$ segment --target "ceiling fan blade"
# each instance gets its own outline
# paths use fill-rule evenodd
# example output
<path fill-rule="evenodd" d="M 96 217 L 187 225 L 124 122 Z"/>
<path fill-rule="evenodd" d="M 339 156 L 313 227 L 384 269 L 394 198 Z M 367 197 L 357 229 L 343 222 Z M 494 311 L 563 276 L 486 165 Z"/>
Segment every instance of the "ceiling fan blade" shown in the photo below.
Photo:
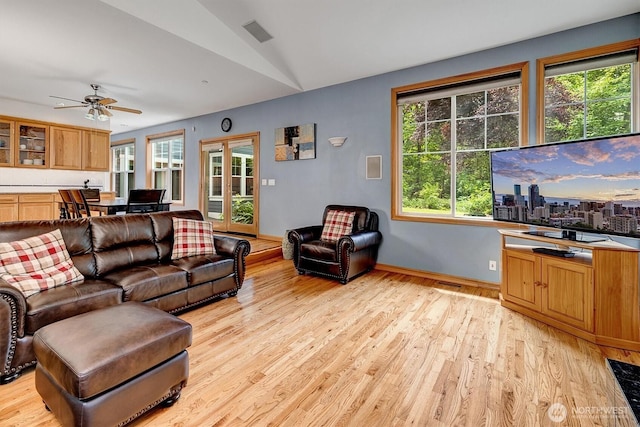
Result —
<path fill-rule="evenodd" d="M 64 109 L 71 108 L 86 107 L 86 105 L 76 105 L 72 106 L 60 106 L 52 107 L 55 109 Z"/>
<path fill-rule="evenodd" d="M 63 97 L 55 96 L 51 96 L 49 97 L 60 99 L 72 101 L 74 102 L 86 104 L 84 101 L 72 99 Z"/>
<path fill-rule="evenodd" d="M 115 99 L 111 98 L 104 98 L 98 101 L 98 103 L 102 105 L 107 105 L 112 104 L 117 102 Z"/>
<path fill-rule="evenodd" d="M 107 116 L 111 117 L 114 115 L 109 111 L 107 111 L 109 110 L 105 108 L 101 108 L 100 111 L 107 115 Z"/>
<path fill-rule="evenodd" d="M 134 109 L 116 106 L 108 105 L 106 105 L 105 108 L 114 110 L 132 113 L 136 114 L 140 114 L 143 112 L 140 110 Z"/>

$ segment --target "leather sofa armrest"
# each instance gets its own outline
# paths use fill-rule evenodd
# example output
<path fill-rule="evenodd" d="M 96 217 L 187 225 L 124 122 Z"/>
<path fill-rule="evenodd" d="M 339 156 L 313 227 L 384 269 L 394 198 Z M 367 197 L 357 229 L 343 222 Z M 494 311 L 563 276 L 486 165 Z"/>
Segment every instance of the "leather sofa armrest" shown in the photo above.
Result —
<path fill-rule="evenodd" d="M 17 337 L 23 337 L 25 332 L 25 323 L 27 307 L 24 295 L 17 289 L 2 279 L 0 279 L 0 304 L 6 305 L 8 309 L 0 308 L 0 331 L 3 331 L 6 327 L 11 328 L 15 328 Z M 0 335 L 0 339 L 8 336 L 2 332 Z M 0 348 L 3 348 L 4 343 L 0 343 Z"/>
<path fill-rule="evenodd" d="M 227 256 L 232 257 L 234 256 L 238 246 L 243 240 L 243 239 L 228 236 L 214 235 L 214 243 L 215 249 L 218 254 Z"/>
<path fill-rule="evenodd" d="M 2 279 L 0 279 L 0 378 L 11 375 L 12 371 L 11 367 L 15 352 L 17 340 L 24 337 L 25 332 L 26 300 L 22 293 Z"/>
<path fill-rule="evenodd" d="M 341 237 L 338 241 L 338 245 L 341 250 L 349 250 L 352 252 L 356 252 L 363 249 L 380 244 L 382 237 L 381 233 L 378 231 L 361 231 L 350 235 Z"/>
<path fill-rule="evenodd" d="M 298 243 L 300 244 L 311 241 L 315 240 L 319 240 L 322 233 L 323 225 L 317 225 L 315 226 L 309 226 L 291 230 L 289 233 L 288 238 L 289 242 L 294 244 Z"/>
<path fill-rule="evenodd" d="M 234 268 L 236 284 L 239 290 L 240 289 L 244 280 L 246 267 L 246 257 L 250 252 L 250 243 L 246 240 L 228 236 L 214 235 L 214 244 L 217 254 L 232 257 L 234 261 Z"/>

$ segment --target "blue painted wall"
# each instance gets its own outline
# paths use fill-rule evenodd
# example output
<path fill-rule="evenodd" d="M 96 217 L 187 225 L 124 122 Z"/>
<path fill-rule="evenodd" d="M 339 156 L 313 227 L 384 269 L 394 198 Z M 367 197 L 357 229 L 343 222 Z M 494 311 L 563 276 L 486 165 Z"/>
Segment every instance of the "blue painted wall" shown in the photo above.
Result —
<path fill-rule="evenodd" d="M 201 139 L 225 136 L 218 125 L 224 116 L 233 119 L 233 128 L 229 135 L 260 131 L 260 178 L 276 179 L 276 186 L 260 186 L 260 234 L 281 237 L 286 229 L 304 225 L 319 224 L 324 206 L 331 203 L 365 205 L 376 211 L 381 219 L 380 229 L 384 237 L 379 256 L 379 263 L 494 283 L 500 280 L 499 271 L 488 271 L 488 260 L 500 260 L 500 240 L 496 228 L 399 221 L 391 221 L 390 136 L 390 94 L 393 87 L 476 71 L 524 61 L 530 61 L 529 141 L 532 145 L 536 140 L 535 97 L 536 59 L 544 57 L 636 38 L 640 38 L 640 13 L 476 53 L 235 109 L 135 131 L 114 135 L 113 140 L 136 138 L 136 186 L 143 187 L 145 183 L 145 136 L 183 128 L 186 132 L 185 177 L 185 208 L 198 208 L 199 157 L 198 144 Z M 317 123 L 316 159 L 290 162 L 274 162 L 274 132 L 276 128 L 299 125 L 306 123 Z M 383 180 L 365 180 L 365 155 L 383 155 Z M 349 140 L 341 147 L 332 147 L 326 140 L 333 136 L 347 136 Z M 637 240 L 628 239 L 625 243 L 640 244 Z"/>

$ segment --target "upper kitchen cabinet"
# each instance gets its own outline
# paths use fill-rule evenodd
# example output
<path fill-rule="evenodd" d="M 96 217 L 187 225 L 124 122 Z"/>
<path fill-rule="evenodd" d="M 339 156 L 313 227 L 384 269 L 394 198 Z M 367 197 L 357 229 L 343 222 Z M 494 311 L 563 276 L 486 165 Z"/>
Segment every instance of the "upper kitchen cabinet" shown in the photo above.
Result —
<path fill-rule="evenodd" d="M 110 139 L 109 133 L 104 131 L 90 130 L 84 130 L 83 133 L 82 158 L 82 169 L 89 171 L 109 171 Z"/>
<path fill-rule="evenodd" d="M 50 126 L 51 142 L 51 162 L 50 167 L 56 169 L 63 169 L 82 170 L 82 131 L 80 129 L 64 127 Z"/>
<path fill-rule="evenodd" d="M 30 121 L 14 117 L 0 116 L 0 167 L 20 167 L 96 171 L 109 172 L 110 140 L 110 131 L 54 123 Z"/>
<path fill-rule="evenodd" d="M 0 166 L 12 166 L 14 163 L 13 147 L 14 123 L 13 121 L 0 120 Z"/>
<path fill-rule="evenodd" d="M 107 131 L 66 127 L 51 126 L 50 130 L 51 136 L 51 168 L 60 169 L 82 170 L 91 171 L 109 171 L 109 149 L 110 139 Z"/>
<path fill-rule="evenodd" d="M 39 123 L 21 122 L 17 122 L 16 125 L 18 133 L 16 153 L 14 166 L 25 167 L 45 168 L 48 167 L 49 130 L 49 126 Z"/>

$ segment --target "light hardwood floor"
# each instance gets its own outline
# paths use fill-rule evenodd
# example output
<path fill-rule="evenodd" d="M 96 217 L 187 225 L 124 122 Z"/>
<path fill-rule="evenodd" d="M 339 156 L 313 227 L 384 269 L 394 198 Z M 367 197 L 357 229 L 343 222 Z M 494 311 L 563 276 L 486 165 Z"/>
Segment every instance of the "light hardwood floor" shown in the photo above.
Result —
<path fill-rule="evenodd" d="M 193 344 L 190 348 L 190 378 L 180 400 L 173 407 L 158 409 L 133 423 L 137 426 L 408 426 L 490 426 L 631 425 L 630 414 L 615 408 L 623 406 L 605 362 L 605 356 L 640 364 L 640 354 L 601 348 L 501 307 L 495 290 L 455 286 L 394 273 L 374 271 L 343 286 L 335 282 L 310 276 L 298 276 L 289 260 L 276 259 L 250 264 L 247 280 L 236 298 L 225 299 L 179 316 L 193 325 Z M 46 411 L 34 387 L 32 369 L 10 385 L 0 386 L 0 426 L 57 426 L 54 416 Z M 552 404 L 564 404 L 566 418 L 558 424 L 546 414 Z M 616 421 L 610 414 L 613 410 L 621 413 Z"/>

